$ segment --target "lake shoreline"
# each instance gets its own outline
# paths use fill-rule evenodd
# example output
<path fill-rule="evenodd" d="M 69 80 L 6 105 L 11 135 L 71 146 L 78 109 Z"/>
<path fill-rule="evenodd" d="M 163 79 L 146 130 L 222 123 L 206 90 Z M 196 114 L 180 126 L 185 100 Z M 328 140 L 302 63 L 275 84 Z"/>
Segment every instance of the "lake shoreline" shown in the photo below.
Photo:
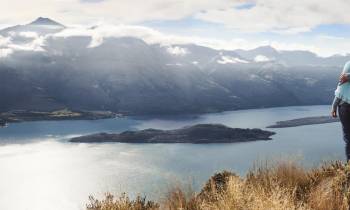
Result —
<path fill-rule="evenodd" d="M 279 106 L 247 108 L 241 109 L 223 110 L 211 111 L 207 112 L 174 114 L 144 114 L 122 113 L 118 113 L 110 111 L 102 110 L 95 111 L 83 110 L 76 110 L 72 111 L 68 109 L 59 110 L 50 112 L 46 111 L 19 110 L 15 110 L 4 112 L 0 112 L 0 128 L 5 126 L 11 123 L 30 122 L 37 121 L 52 121 L 75 120 L 94 120 L 125 117 L 129 117 L 133 119 L 150 119 L 154 118 L 167 119 L 174 119 L 174 117 L 179 118 L 177 117 L 193 119 L 205 114 L 223 114 L 229 112 L 243 111 L 256 110 L 269 109 L 294 107 L 297 108 L 301 107 L 305 107 L 307 105 L 297 105 L 295 106 Z M 316 104 L 314 105 L 308 105 L 311 106 L 325 106 L 322 104 Z M 54 113 L 60 113 L 58 116 Z"/>
<path fill-rule="evenodd" d="M 81 110 L 75 111 L 64 109 L 65 110 L 60 110 L 49 112 L 31 111 L 23 110 L 19 110 L 0 113 L 0 127 L 6 127 L 8 124 L 13 123 L 29 122 L 38 121 L 52 121 L 75 120 L 94 120 L 114 118 L 119 117 L 123 117 L 122 115 L 109 111 L 85 111 Z"/>
<path fill-rule="evenodd" d="M 97 111 L 77 110 L 73 111 L 66 109 L 49 112 L 39 111 L 17 110 L 10 111 L 6 112 L 0 112 L 0 129 L 6 127 L 11 123 L 34 122 L 53 121 L 88 120 L 86 121 L 95 120 L 121 118 L 125 117 L 136 120 L 155 119 L 162 119 L 166 120 L 169 119 L 171 120 L 179 118 L 180 119 L 198 119 L 201 115 L 206 114 L 224 114 L 229 112 L 257 110 L 266 110 L 280 108 L 302 108 L 306 106 L 280 106 L 276 107 L 269 107 L 253 108 L 229 110 L 214 112 L 210 112 L 201 114 L 199 113 L 185 113 L 180 115 L 170 114 L 156 114 L 138 115 L 122 113 L 117 113 L 110 111 Z M 338 122 L 339 118 L 335 119 L 329 116 L 313 116 L 311 117 L 307 117 L 299 118 L 288 120 L 278 121 L 271 125 L 264 127 L 267 128 L 284 128 L 301 126 L 319 124 Z M 311 105 L 306 107 L 315 106 L 325 106 L 323 105 Z"/>

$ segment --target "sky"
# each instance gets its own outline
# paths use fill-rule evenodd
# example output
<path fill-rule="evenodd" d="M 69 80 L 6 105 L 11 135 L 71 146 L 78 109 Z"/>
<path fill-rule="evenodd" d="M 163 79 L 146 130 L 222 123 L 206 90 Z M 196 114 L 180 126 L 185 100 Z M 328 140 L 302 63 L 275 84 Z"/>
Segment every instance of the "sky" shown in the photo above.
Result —
<path fill-rule="evenodd" d="M 247 0 L 25 0 L 0 0 L 0 26 L 4 27 L 12 25 L 23 24 L 30 22 L 40 16 L 53 19 L 67 26 L 86 27 L 97 25 L 112 26 L 140 26 L 144 29 L 159 33 L 175 40 L 191 40 L 195 43 L 206 45 L 218 49 L 251 49 L 259 46 L 270 45 L 279 50 L 308 50 L 316 53 L 321 56 L 328 56 L 336 54 L 345 54 L 350 53 L 350 3 L 346 0 Z"/>

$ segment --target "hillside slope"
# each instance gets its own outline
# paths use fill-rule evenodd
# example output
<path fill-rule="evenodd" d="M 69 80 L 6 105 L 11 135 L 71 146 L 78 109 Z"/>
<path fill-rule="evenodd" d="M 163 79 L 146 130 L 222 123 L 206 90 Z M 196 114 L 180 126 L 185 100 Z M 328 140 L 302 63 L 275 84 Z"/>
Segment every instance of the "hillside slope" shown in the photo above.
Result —
<path fill-rule="evenodd" d="M 292 163 L 284 162 L 251 170 L 245 177 L 240 177 L 230 172 L 225 171 L 212 176 L 199 193 L 181 190 L 181 188 L 175 188 L 169 191 L 160 202 L 148 201 L 144 198 L 138 197 L 134 200 L 129 199 L 126 194 L 116 199 L 111 194 L 107 194 L 105 199 L 100 201 L 90 196 L 90 203 L 86 206 L 88 210 L 100 210 L 104 209 L 115 210 L 159 210 L 157 209 L 172 210 L 182 209 L 191 210 L 264 210 L 271 209 L 278 210 L 282 209 L 295 210 L 345 210 L 349 209 L 350 199 L 350 165 L 338 162 L 328 163 L 316 168 L 310 170 L 306 170 L 299 166 Z"/>
<path fill-rule="evenodd" d="M 97 37 L 100 30 L 98 26 L 87 29 L 90 34 L 75 34 L 60 23 L 44 18 L 40 18 L 30 24 L 14 26 L 0 31 L 0 38 L 5 42 L 1 47 L 0 66 L 0 95 L 1 99 L 0 112 L 18 109 L 49 111 L 66 108 L 73 110 L 108 110 L 130 114 L 162 114 L 193 113 L 278 106 L 322 104 L 330 104 L 342 65 L 350 56 L 332 56 L 325 59 L 307 51 L 278 51 L 269 46 L 261 47 L 249 51 L 241 50 L 217 50 L 192 44 L 172 45 L 151 44 L 137 37 L 125 36 L 117 36 Z"/>

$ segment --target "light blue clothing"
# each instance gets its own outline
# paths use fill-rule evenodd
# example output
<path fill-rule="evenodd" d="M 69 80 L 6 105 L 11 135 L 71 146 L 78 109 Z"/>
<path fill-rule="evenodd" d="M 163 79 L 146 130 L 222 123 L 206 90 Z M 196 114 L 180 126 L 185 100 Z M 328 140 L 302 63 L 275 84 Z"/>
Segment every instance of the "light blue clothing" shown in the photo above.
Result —
<path fill-rule="evenodd" d="M 332 106 L 334 111 L 338 105 L 345 102 L 350 104 L 350 82 L 347 82 L 342 84 L 338 83 L 337 89 L 335 91 L 335 98 L 334 98 Z M 348 61 L 344 66 L 342 73 L 342 74 L 346 74 L 349 79 L 350 73 L 350 61 Z"/>

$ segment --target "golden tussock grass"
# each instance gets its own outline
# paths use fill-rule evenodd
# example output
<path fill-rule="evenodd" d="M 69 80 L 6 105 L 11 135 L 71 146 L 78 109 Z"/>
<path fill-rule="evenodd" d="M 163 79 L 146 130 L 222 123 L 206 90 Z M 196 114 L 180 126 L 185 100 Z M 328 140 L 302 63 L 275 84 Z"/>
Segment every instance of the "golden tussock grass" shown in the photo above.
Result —
<path fill-rule="evenodd" d="M 148 201 L 141 196 L 131 201 L 124 193 L 118 198 L 114 198 L 111 194 L 107 194 L 105 198 L 100 201 L 90 196 L 90 202 L 87 206 L 87 210 L 198 210 L 348 210 L 350 198 L 350 165 L 339 162 L 324 163 L 320 168 L 305 169 L 297 164 L 285 161 L 269 165 L 257 167 L 249 171 L 245 177 L 240 177 L 231 172 L 225 171 L 218 173 L 211 177 L 199 193 L 179 188 L 173 188 L 164 196 L 165 198 L 157 202 L 153 201 Z"/>

